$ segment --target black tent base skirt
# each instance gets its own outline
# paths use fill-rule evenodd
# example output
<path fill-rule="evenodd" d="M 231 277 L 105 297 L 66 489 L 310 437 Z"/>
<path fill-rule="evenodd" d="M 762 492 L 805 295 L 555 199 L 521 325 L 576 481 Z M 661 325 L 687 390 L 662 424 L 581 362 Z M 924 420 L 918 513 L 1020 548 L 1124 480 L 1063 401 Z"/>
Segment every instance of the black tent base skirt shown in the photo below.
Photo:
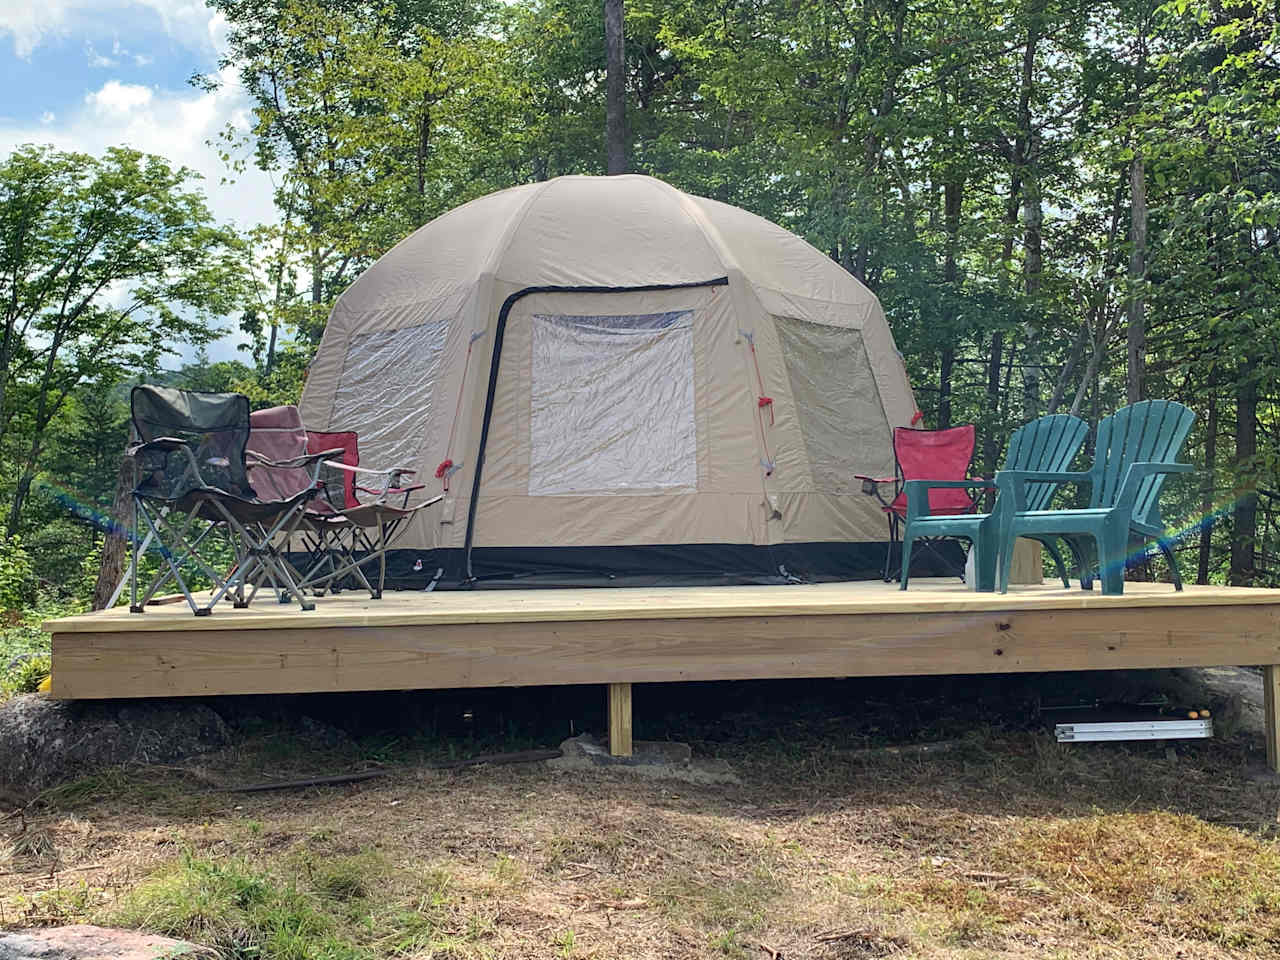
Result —
<path fill-rule="evenodd" d="M 473 578 L 465 578 L 465 557 L 463 549 L 397 549 L 387 552 L 386 587 L 391 590 L 670 586 L 768 584 L 880 579 L 884 566 L 888 542 L 831 543 L 817 542 L 765 546 L 728 544 L 555 547 L 473 547 L 472 555 Z M 964 546 L 958 541 L 933 542 L 934 550 L 917 550 L 911 576 L 960 576 L 965 560 Z M 894 545 L 894 568 L 897 564 L 898 546 Z"/>

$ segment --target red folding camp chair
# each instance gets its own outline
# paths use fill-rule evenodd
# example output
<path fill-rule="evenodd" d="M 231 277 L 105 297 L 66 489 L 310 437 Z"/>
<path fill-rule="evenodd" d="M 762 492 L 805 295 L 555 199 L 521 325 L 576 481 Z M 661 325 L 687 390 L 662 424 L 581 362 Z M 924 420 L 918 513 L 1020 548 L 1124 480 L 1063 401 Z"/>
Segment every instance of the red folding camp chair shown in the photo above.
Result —
<path fill-rule="evenodd" d="M 381 597 L 385 584 L 387 551 L 416 512 L 444 500 L 442 494 L 410 506 L 409 499 L 414 492 L 425 489 L 425 484 L 406 484 L 404 480 L 413 476 L 415 471 L 401 468 L 388 470 L 366 468 L 359 465 L 358 435 L 354 432 L 307 432 L 308 446 L 317 449 L 342 448 L 341 461 L 332 459 L 325 462 L 325 480 L 329 506 L 335 507 L 329 516 L 307 515 L 309 527 L 325 545 L 329 560 L 327 573 L 311 578 L 317 589 L 336 589 L 347 574 L 351 575 L 370 591 L 374 599 Z M 371 585 L 362 568 L 376 559 L 378 563 L 377 588 Z M 340 508 L 335 503 L 338 490 L 341 494 Z"/>
<path fill-rule="evenodd" d="M 889 478 L 855 477 L 862 481 L 862 492 L 876 497 L 887 517 L 890 537 L 883 577 L 886 583 L 892 581 L 894 546 L 900 542 L 900 525 L 905 519 L 907 508 L 905 483 L 912 480 L 961 481 L 970 480 L 969 471 L 975 448 L 976 430 L 974 425 L 968 424 L 943 430 L 930 431 L 906 427 L 895 428 L 893 435 L 896 475 Z M 963 514 L 975 512 L 981 501 L 969 489 L 943 488 L 929 490 L 930 514 Z M 882 487 L 892 490 L 887 499 Z"/>

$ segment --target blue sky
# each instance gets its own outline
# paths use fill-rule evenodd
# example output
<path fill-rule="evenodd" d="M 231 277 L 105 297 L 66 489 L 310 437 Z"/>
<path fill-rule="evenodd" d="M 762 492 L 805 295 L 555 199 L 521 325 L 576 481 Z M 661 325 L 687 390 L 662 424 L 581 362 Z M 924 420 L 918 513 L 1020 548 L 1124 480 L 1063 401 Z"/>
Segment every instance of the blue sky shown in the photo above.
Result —
<path fill-rule="evenodd" d="M 233 183 L 222 182 L 229 174 L 209 142 L 229 125 L 244 131 L 250 120 L 249 105 L 232 72 L 221 73 L 222 84 L 214 93 L 197 90 L 186 82 L 193 73 L 216 72 L 226 28 L 220 17 L 198 0 L 0 0 L 0 156 L 22 143 L 50 143 L 59 148 L 97 153 L 111 145 L 122 144 L 162 155 L 199 173 L 214 216 L 243 228 L 274 219 L 269 178 L 252 169 Z M 215 360 L 236 356 L 237 338 L 229 334 L 210 353 Z"/>

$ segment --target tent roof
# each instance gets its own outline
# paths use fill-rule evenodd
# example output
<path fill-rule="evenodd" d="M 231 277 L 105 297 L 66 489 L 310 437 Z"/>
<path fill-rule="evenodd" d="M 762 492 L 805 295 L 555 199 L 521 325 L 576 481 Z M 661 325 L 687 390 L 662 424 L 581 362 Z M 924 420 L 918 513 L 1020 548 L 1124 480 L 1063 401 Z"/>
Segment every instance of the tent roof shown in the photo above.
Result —
<path fill-rule="evenodd" d="M 622 287 L 702 282 L 738 272 L 758 290 L 809 300 L 866 308 L 875 298 L 865 287 L 825 255 L 785 229 L 740 208 L 684 193 L 657 179 L 637 174 L 611 177 L 571 176 L 511 188 L 473 200 L 433 220 L 396 245 L 342 295 L 337 313 L 359 314 L 457 298 L 486 275 L 518 287 L 549 285 Z"/>

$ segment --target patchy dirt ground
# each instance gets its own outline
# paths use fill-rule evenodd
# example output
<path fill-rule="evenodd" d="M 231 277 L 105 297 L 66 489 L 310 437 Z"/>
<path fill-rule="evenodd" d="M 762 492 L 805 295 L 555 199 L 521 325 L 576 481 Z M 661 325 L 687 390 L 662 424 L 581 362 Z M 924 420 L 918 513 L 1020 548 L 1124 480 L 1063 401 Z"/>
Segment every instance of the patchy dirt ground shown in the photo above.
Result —
<path fill-rule="evenodd" d="M 685 716 L 655 710 L 648 737 L 665 725 L 691 730 L 696 751 L 730 760 L 742 783 L 710 786 L 634 779 L 609 770 L 556 772 L 540 765 L 433 770 L 421 761 L 467 745 L 446 731 L 416 754 L 365 736 L 325 749 L 300 750 L 286 735 L 260 731 L 200 765 L 113 772 L 57 788 L 2 824 L 10 857 L 0 877 L 0 924 L 8 927 L 77 922 L 117 924 L 196 940 L 230 958 L 519 957 L 979 958 L 998 957 L 1254 957 L 1280 954 L 1280 781 L 1261 771 L 1260 742 L 1252 735 L 1185 745 L 1059 745 L 1027 716 L 1016 689 L 882 683 L 735 689 Z M 222 793 L 212 786 L 379 765 L 391 775 L 356 785 L 259 794 Z M 885 752 L 877 744 L 946 738 L 952 748 L 929 754 Z"/>

